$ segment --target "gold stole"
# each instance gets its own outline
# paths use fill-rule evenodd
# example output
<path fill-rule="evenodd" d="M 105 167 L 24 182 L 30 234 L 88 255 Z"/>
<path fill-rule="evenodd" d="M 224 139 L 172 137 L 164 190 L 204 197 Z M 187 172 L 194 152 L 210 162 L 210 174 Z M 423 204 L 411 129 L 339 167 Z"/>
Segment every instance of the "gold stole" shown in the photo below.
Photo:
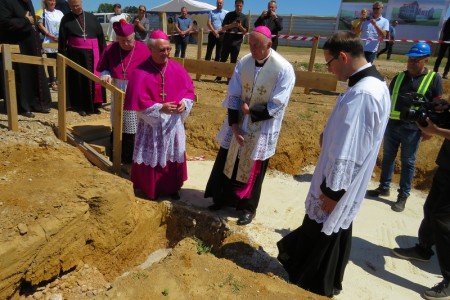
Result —
<path fill-rule="evenodd" d="M 272 55 L 268 59 L 260 71 L 255 82 L 255 61 L 250 54 L 241 59 L 242 64 L 241 69 L 241 80 L 242 86 L 241 99 L 248 99 L 250 109 L 257 104 L 266 104 L 275 86 L 276 80 L 283 66 L 274 59 L 276 53 L 272 52 Z M 261 133 L 261 129 L 263 122 L 252 122 L 250 115 L 247 116 L 247 124 L 246 128 L 242 128 L 244 117 L 241 110 L 239 110 L 239 126 L 248 133 L 244 136 L 245 142 L 243 147 L 239 146 L 234 134 L 230 144 L 224 169 L 224 174 L 231 179 L 236 160 L 239 154 L 239 161 L 236 180 L 240 182 L 247 183 L 251 173 L 254 161 L 250 158 L 258 142 Z"/>

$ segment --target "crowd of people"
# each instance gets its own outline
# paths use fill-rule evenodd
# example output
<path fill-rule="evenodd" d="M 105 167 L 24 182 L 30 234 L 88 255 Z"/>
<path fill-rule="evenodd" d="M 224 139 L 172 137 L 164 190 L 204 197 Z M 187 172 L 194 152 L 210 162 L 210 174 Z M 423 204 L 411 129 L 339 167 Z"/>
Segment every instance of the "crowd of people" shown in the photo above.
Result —
<path fill-rule="evenodd" d="M 395 157 L 401 148 L 401 175 L 397 201 L 390 207 L 397 212 L 403 211 L 410 193 L 416 154 L 420 141 L 437 134 L 445 139 L 436 162 L 438 166 L 431 189 L 424 205 L 424 217 L 419 229 L 417 246 L 410 248 L 396 248 L 391 251 L 395 256 L 406 259 L 428 261 L 436 250 L 443 281 L 424 292 L 425 299 L 450 299 L 450 204 L 448 194 L 450 175 L 450 129 L 450 123 L 442 127 L 429 118 L 418 123 L 405 118 L 402 113 L 417 95 L 434 104 L 434 111 L 448 115 L 448 103 L 443 100 L 442 78 L 437 71 L 448 44 L 443 44 L 433 72 L 426 66 L 431 52 L 430 46 L 423 42 L 415 43 L 407 53 L 407 67 L 387 84 L 372 62 L 384 52 L 390 60 L 397 21 L 390 22 L 382 16 L 383 2 L 375 1 L 370 12 L 363 8 L 360 18 L 352 22 L 352 30 L 333 33 L 323 46 L 325 66 L 340 81 L 348 81 L 348 89 L 339 96 L 320 137 L 321 150 L 305 203 L 306 212 L 302 225 L 285 236 L 277 244 L 279 252 L 278 259 L 289 275 L 290 282 L 318 294 L 331 297 L 340 293 L 345 270 L 350 257 L 353 222 L 365 197 L 389 196 Z M 131 165 L 131 180 L 135 188 L 143 191 L 150 200 L 168 196 L 173 200 L 181 199 L 180 191 L 187 177 L 185 121 L 194 106 L 196 95 L 192 79 L 182 66 L 169 58 L 172 50 L 171 39 L 175 45 L 175 56 L 184 58 L 190 35 L 195 28 L 186 7 L 181 8 L 180 16 L 172 21 L 173 27 L 168 34 L 158 29 L 150 31 L 145 5 L 140 5 L 138 15 L 131 20 L 121 10 L 121 5 L 116 3 L 106 38 L 96 16 L 83 10 L 83 0 L 44 0 L 44 10 L 36 17 L 30 0 L 2 0 L 0 4 L 1 43 L 18 44 L 22 54 L 53 57 L 59 52 L 125 92 L 125 101 L 123 109 L 122 162 Z M 277 1 L 269 1 L 266 9 L 258 17 L 251 31 L 248 16 L 243 13 L 244 0 L 234 0 L 235 10 L 229 12 L 223 9 L 224 0 L 217 0 L 215 9 L 209 13 L 207 25 L 209 29 L 205 60 L 211 60 L 215 47 L 215 61 L 237 63 L 228 83 L 227 93 L 223 103 L 228 113 L 217 136 L 220 147 L 204 193 L 204 198 L 212 198 L 211 212 L 230 206 L 242 212 L 236 223 L 243 226 L 251 223 L 255 217 L 269 160 L 275 153 L 284 115 L 296 80 L 293 66 L 277 50 L 277 35 L 283 28 L 283 18 L 277 14 Z M 33 112 L 49 113 L 51 101 L 49 89 L 58 90 L 54 69 L 48 68 L 48 80 L 42 66 L 15 64 L 17 95 L 20 113 L 26 117 L 34 117 Z M 69 68 L 67 75 L 67 106 L 82 116 L 99 113 L 106 100 L 104 88 Z M 380 186 L 373 190 L 366 191 L 383 141 Z M 245 34 L 248 34 L 250 53 L 237 60 Z M 388 38 L 385 49 L 379 51 L 380 39 Z M 443 34 L 446 39 L 449 26 L 447 20 Z M 38 33 L 43 33 L 44 51 Z M 44 46 L 51 43 L 58 44 L 58 48 Z M 447 65 L 442 76 L 447 77 Z"/>

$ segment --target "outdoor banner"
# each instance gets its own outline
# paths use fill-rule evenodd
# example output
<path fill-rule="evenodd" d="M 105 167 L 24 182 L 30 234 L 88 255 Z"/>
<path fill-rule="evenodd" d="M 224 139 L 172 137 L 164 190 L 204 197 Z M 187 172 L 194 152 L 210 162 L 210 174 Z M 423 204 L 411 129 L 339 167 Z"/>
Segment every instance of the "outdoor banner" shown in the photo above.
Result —
<path fill-rule="evenodd" d="M 447 12 L 450 2 L 450 0 L 419 0 L 415 1 L 395 0 L 382 1 L 384 7 L 382 15 L 390 21 L 397 20 L 399 23 L 396 28 L 396 39 L 423 40 L 438 40 L 443 25 L 446 20 Z M 342 0 L 336 23 L 336 31 L 341 30 L 350 30 L 352 21 L 360 17 L 360 13 L 363 8 L 367 9 L 370 17 L 372 13 L 372 6 L 375 1 L 371 0 Z"/>

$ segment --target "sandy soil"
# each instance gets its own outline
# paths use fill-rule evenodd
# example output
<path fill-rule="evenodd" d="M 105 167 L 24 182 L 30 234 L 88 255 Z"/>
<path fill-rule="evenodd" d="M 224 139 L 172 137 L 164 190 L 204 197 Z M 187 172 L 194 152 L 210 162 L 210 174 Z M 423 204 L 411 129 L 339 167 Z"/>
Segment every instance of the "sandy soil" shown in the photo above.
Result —
<path fill-rule="evenodd" d="M 57 140 L 51 128 L 57 121 L 56 109 L 48 115 L 38 114 L 36 119 L 20 119 L 20 130 L 17 134 L 7 131 L 7 115 L 0 115 L 0 215 L 0 298 L 27 299 L 79 299 L 100 298 L 129 299 L 168 298 L 172 299 L 213 298 L 228 299 L 240 297 L 267 299 L 320 299 L 286 282 L 286 275 L 276 260 L 275 242 L 283 235 L 298 226 L 303 215 L 303 195 L 307 190 L 312 166 L 316 162 L 319 152 L 318 137 L 334 104 L 337 94 L 314 91 L 307 96 L 300 87 L 295 89 L 287 110 L 276 154 L 271 160 L 270 168 L 277 171 L 265 181 L 261 207 L 254 222 L 244 228 L 234 225 L 235 215 L 231 210 L 212 215 L 204 209 L 211 201 L 203 199 L 203 189 L 212 163 L 197 160 L 214 160 L 218 147 L 214 138 L 226 112 L 220 104 L 225 94 L 226 84 L 213 84 L 208 76 L 195 84 L 199 99 L 186 123 L 190 179 L 183 188 L 181 201 L 172 203 L 163 199 L 158 202 L 149 201 L 134 192 L 128 180 L 101 171 L 93 166 L 74 148 Z M 393 200 L 369 201 L 355 227 L 354 249 L 355 253 L 346 275 L 343 294 L 337 299 L 399 299 L 400 294 L 416 297 L 425 286 L 438 282 L 436 266 L 424 267 L 384 257 L 395 244 L 396 236 L 405 236 L 397 242 L 402 245 L 411 244 L 421 218 L 421 206 L 424 196 L 415 192 L 418 198 L 401 214 L 394 214 L 386 204 Z M 413 186 L 427 192 L 435 167 L 434 162 L 441 140 L 434 138 L 420 146 Z M 402 63 L 377 61 L 379 68 L 388 79 L 405 67 Z M 74 113 L 68 113 L 68 123 L 75 124 L 110 117 L 105 109 L 101 115 L 83 118 Z M 306 57 L 287 57 L 292 61 L 302 60 L 307 61 Z M 345 84 L 339 84 L 339 91 L 345 90 Z M 447 97 L 449 88 L 446 81 L 445 92 Z"/>

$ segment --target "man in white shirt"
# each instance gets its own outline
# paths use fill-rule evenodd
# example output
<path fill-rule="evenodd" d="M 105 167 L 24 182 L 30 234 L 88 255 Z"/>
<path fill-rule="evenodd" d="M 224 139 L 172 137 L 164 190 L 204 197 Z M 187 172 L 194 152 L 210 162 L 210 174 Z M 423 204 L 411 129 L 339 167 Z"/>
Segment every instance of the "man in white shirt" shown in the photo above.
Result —
<path fill-rule="evenodd" d="M 373 3 L 372 12 L 372 18 L 363 22 L 361 26 L 361 37 L 364 41 L 364 53 L 365 57 L 368 62 L 373 63 L 375 57 L 376 57 L 378 49 L 380 43 L 380 39 L 384 39 L 387 37 L 389 30 L 389 21 L 382 16 L 383 4 L 380 0 Z"/>

